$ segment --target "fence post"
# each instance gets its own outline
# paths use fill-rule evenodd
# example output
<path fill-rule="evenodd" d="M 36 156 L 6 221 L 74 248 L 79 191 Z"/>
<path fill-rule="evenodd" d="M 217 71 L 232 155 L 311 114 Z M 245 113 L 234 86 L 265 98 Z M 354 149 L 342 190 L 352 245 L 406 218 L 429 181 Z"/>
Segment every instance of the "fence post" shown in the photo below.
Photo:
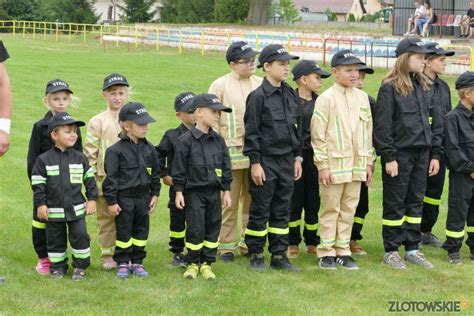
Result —
<path fill-rule="evenodd" d="M 201 34 L 201 55 L 204 56 L 205 48 L 205 44 L 204 31 L 202 31 Z"/>
<path fill-rule="evenodd" d="M 69 41 L 71 41 L 72 31 L 72 25 L 73 24 L 69 23 L 69 33 L 68 37 Z"/>
<path fill-rule="evenodd" d="M 155 43 L 156 49 L 158 52 L 159 48 L 159 30 L 160 29 L 156 28 L 156 38 Z"/>
<path fill-rule="evenodd" d="M 180 29 L 179 34 L 179 52 L 181 55 L 182 51 L 182 32 Z"/>
<path fill-rule="evenodd" d="M 291 53 L 291 39 L 289 35 L 287 35 L 288 52 L 289 53 Z"/>
<path fill-rule="evenodd" d="M 135 26 L 135 40 L 134 47 L 137 48 L 138 46 L 138 26 Z"/>
<path fill-rule="evenodd" d="M 119 45 L 119 25 L 116 25 L 116 47 L 120 46 Z"/>
<path fill-rule="evenodd" d="M 389 54 L 389 44 L 387 43 L 386 62 L 386 67 L 387 71 L 389 67 L 388 63 L 389 64 L 388 60 Z"/>
<path fill-rule="evenodd" d="M 259 38 L 258 33 L 255 33 L 256 50 L 258 51 L 259 49 Z"/>
<path fill-rule="evenodd" d="M 470 70 L 473 71 L 474 71 L 474 47 L 471 47 L 470 50 Z"/>
<path fill-rule="evenodd" d="M 23 26 L 22 35 L 23 39 L 25 36 L 26 22 L 27 21 L 23 21 Z"/>
<path fill-rule="evenodd" d="M 326 65 L 326 51 L 327 43 L 327 39 L 326 37 L 323 41 L 323 65 Z"/>
<path fill-rule="evenodd" d="M 60 23 L 56 22 L 56 29 L 55 40 L 58 41 L 58 34 L 59 28 L 59 24 Z"/>
<path fill-rule="evenodd" d="M 83 27 L 83 42 L 86 43 L 87 41 L 86 35 L 87 37 L 86 28 L 86 24 L 84 24 Z"/>
<path fill-rule="evenodd" d="M 103 25 L 100 25 L 100 43 L 102 46 L 103 42 Z"/>
<path fill-rule="evenodd" d="M 227 32 L 227 49 L 231 44 L 231 39 L 230 32 Z"/>
<path fill-rule="evenodd" d="M 12 32 L 14 38 L 16 34 L 16 22 L 14 19 L 13 23 L 13 27 Z"/>
<path fill-rule="evenodd" d="M 33 22 L 33 39 L 36 39 L 36 22 Z"/>

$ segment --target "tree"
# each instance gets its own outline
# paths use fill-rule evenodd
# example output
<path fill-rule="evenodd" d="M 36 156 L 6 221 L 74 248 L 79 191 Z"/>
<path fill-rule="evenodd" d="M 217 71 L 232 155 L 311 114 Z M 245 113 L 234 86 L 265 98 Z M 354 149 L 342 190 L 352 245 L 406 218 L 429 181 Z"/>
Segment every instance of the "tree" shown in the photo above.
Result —
<path fill-rule="evenodd" d="M 151 21 L 155 15 L 157 11 L 152 9 L 153 5 L 157 2 L 154 0 L 124 0 L 124 6 L 117 6 L 125 13 L 121 17 L 125 22 L 132 23 L 145 23 Z"/>
<path fill-rule="evenodd" d="M 231 23 L 241 22 L 246 19 L 249 8 L 249 0 L 214 0 L 214 19 L 216 22 Z"/>
<path fill-rule="evenodd" d="M 277 5 L 275 9 L 275 13 L 282 17 L 283 17 L 285 24 L 293 24 L 293 23 L 301 20 L 301 19 L 293 1 L 294 0 L 280 0 L 278 5 Z"/>
<path fill-rule="evenodd" d="M 252 24 L 260 25 L 264 25 L 268 23 L 268 11 L 270 7 L 271 1 L 272 0 L 250 0 L 249 7 L 249 9 L 247 17 L 247 23 Z"/>
<path fill-rule="evenodd" d="M 59 21 L 65 23 L 80 23 L 93 24 L 97 23 L 99 17 L 96 12 L 93 6 L 96 0 L 51 0 L 48 6 L 49 14 L 52 20 Z"/>
<path fill-rule="evenodd" d="M 167 23 L 206 23 L 214 21 L 214 0 L 164 0 L 162 9 L 160 10 L 161 21 Z"/>
<path fill-rule="evenodd" d="M 38 21 L 42 21 L 45 17 L 41 9 L 40 2 L 37 0 L 5 0 L 1 2 L 2 15 L 5 15 L 15 20 Z"/>

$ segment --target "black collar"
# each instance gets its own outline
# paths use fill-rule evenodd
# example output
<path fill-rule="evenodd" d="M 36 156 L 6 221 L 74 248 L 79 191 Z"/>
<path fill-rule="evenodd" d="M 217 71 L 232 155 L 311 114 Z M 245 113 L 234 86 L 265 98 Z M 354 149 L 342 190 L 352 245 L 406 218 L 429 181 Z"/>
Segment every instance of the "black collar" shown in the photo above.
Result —
<path fill-rule="evenodd" d="M 266 76 L 263 80 L 262 85 L 263 90 L 266 96 L 269 97 L 273 94 L 277 92 L 281 92 L 282 87 L 284 86 L 284 82 L 280 83 L 283 85 L 280 87 L 276 87 L 271 84 L 267 79 Z"/>

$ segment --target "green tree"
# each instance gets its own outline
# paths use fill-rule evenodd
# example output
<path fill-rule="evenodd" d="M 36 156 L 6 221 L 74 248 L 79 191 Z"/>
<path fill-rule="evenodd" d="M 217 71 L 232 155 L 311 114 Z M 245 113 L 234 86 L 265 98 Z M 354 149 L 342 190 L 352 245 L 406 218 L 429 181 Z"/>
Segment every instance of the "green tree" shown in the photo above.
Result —
<path fill-rule="evenodd" d="M 125 13 L 121 17 L 122 20 L 129 23 L 143 23 L 150 22 L 153 18 L 157 10 L 153 10 L 153 7 L 157 1 L 153 0 L 124 0 L 124 6 L 117 6 Z"/>
<path fill-rule="evenodd" d="M 241 22 L 245 20 L 247 16 L 249 8 L 249 0 L 215 0 L 214 5 L 214 18 L 216 22 L 231 23 Z"/>
<path fill-rule="evenodd" d="M 1 2 L 1 7 L 0 14 L 15 20 L 37 21 L 41 21 L 45 19 L 45 15 L 43 14 L 41 6 L 39 0 L 5 0 Z"/>
<path fill-rule="evenodd" d="M 247 23 L 252 24 L 260 25 L 264 25 L 268 23 L 268 12 L 270 8 L 271 2 L 271 0 L 250 0 L 249 7 L 249 11 L 247 17 Z"/>
<path fill-rule="evenodd" d="M 293 1 L 294 0 L 280 0 L 278 4 L 275 9 L 275 13 L 282 17 L 283 17 L 285 24 L 293 24 L 293 23 L 301 20 L 301 19 Z"/>
<path fill-rule="evenodd" d="M 52 0 L 47 6 L 50 18 L 55 21 L 59 21 L 65 23 L 82 23 L 93 24 L 97 23 L 99 17 L 96 12 L 93 6 L 96 0 Z"/>
<path fill-rule="evenodd" d="M 167 23 L 206 23 L 214 21 L 214 0 L 164 0 L 162 9 L 160 10 L 161 21 Z"/>

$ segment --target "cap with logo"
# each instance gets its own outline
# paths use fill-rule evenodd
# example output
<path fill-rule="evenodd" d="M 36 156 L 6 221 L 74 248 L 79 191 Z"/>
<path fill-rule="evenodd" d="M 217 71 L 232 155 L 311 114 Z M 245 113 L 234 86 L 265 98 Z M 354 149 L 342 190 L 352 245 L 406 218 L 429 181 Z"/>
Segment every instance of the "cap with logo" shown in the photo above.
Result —
<path fill-rule="evenodd" d="M 465 72 L 459 76 L 455 83 L 455 86 L 456 90 L 464 89 L 474 87 L 474 72 L 472 71 L 469 71 Z"/>
<path fill-rule="evenodd" d="M 359 64 L 358 67 L 359 72 L 365 72 L 367 74 L 374 74 L 374 69 L 369 67 L 364 63 L 365 64 Z"/>
<path fill-rule="evenodd" d="M 299 59 L 299 57 L 294 55 L 290 55 L 286 49 L 281 45 L 277 44 L 270 44 L 263 48 L 259 56 L 259 63 L 258 68 L 262 68 L 265 63 L 269 63 L 277 60 L 279 61 L 283 61 L 294 60 Z"/>
<path fill-rule="evenodd" d="M 314 73 L 318 74 L 323 78 L 327 78 L 331 76 L 332 75 L 328 72 L 324 71 L 320 66 L 313 61 L 309 60 L 302 60 L 296 64 L 293 68 L 292 70 L 293 76 L 293 80 L 295 81 L 301 77 L 304 76 Z"/>
<path fill-rule="evenodd" d="M 119 113 L 119 121 L 123 122 L 126 121 L 132 121 L 137 124 L 142 125 L 152 123 L 157 121 L 152 117 L 151 117 L 143 104 L 136 102 L 129 102 L 123 106 Z"/>
<path fill-rule="evenodd" d="M 223 105 L 217 96 L 213 94 L 204 93 L 204 94 L 197 94 L 193 100 L 194 107 L 193 108 L 194 111 L 197 108 L 206 107 L 215 110 L 227 112 L 229 113 L 232 112 L 232 109 L 227 107 Z"/>
<path fill-rule="evenodd" d="M 122 75 L 117 73 L 112 73 L 104 78 L 102 91 L 104 91 L 110 87 L 116 85 L 130 86 L 125 76 Z"/>
<path fill-rule="evenodd" d="M 336 67 L 340 65 L 349 65 L 360 64 L 364 64 L 351 50 L 345 49 L 341 50 L 335 54 L 332 58 L 331 63 L 331 67 Z"/>
<path fill-rule="evenodd" d="M 49 81 L 46 86 L 45 93 L 46 96 L 48 93 L 52 93 L 60 91 L 67 91 L 72 94 L 73 93 L 72 90 L 71 91 L 67 82 L 60 79 L 55 79 L 50 81 Z"/>
<path fill-rule="evenodd" d="M 174 108 L 175 107 L 175 112 L 188 112 L 193 109 L 192 108 L 193 104 L 193 100 L 196 95 L 192 92 L 184 92 L 180 94 L 175 98 Z"/>
<path fill-rule="evenodd" d="M 403 39 L 399 42 L 395 51 L 397 57 L 405 53 L 411 52 L 415 53 L 424 54 L 429 54 L 433 52 L 425 47 L 423 42 L 421 39 L 417 38 L 409 37 L 411 38 L 405 38 Z"/>
<path fill-rule="evenodd" d="M 257 51 L 256 51 L 244 41 L 238 41 L 240 42 L 235 42 L 231 44 L 227 50 L 226 55 L 226 59 L 228 63 L 239 60 L 240 59 L 246 59 L 255 57 L 258 53 Z"/>
<path fill-rule="evenodd" d="M 452 56 L 456 54 L 455 53 L 454 51 L 448 51 L 443 49 L 439 44 L 435 42 L 430 42 L 432 43 L 425 44 L 425 46 L 424 47 L 429 50 L 436 55 Z"/>
<path fill-rule="evenodd" d="M 76 120 L 67 113 L 65 112 L 61 112 L 56 114 L 49 120 L 48 125 L 48 134 L 50 134 L 56 127 L 66 125 L 75 125 L 79 127 L 84 126 L 85 126 L 85 122 Z"/>

